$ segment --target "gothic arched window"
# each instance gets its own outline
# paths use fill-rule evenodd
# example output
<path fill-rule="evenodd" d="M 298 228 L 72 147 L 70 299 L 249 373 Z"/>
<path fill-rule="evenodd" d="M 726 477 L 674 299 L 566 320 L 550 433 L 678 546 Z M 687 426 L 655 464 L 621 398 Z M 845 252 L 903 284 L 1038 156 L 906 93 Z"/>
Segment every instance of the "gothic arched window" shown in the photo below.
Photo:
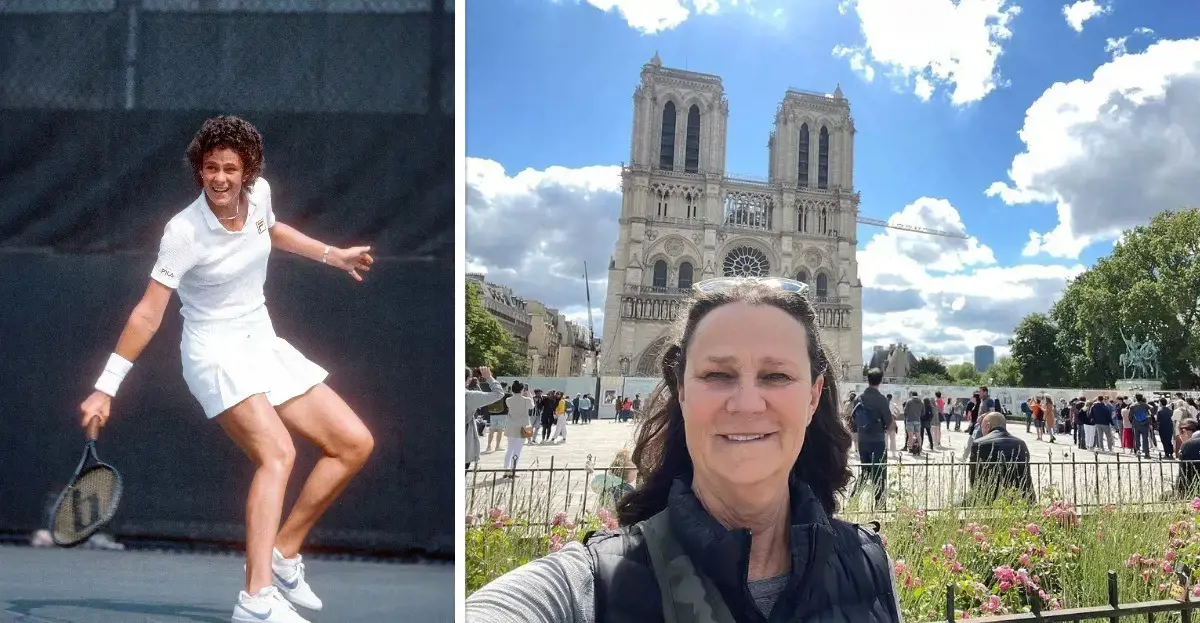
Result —
<path fill-rule="evenodd" d="M 668 101 L 664 106 L 663 110 L 660 143 L 660 168 L 665 169 L 673 169 L 674 163 L 675 134 L 676 122 L 676 109 L 673 102 Z"/>
<path fill-rule="evenodd" d="M 827 288 L 828 286 L 828 279 L 825 273 L 818 273 L 816 281 L 816 296 L 819 298 L 823 298 L 828 296 Z"/>
<path fill-rule="evenodd" d="M 692 173 L 698 172 L 700 144 L 700 111 L 697 105 L 692 105 L 689 110 L 687 119 L 686 132 L 685 155 L 685 172 Z"/>
<path fill-rule="evenodd" d="M 799 139 L 798 168 L 798 187 L 809 187 L 809 162 L 810 134 L 808 125 L 805 123 L 801 125 Z"/>
<path fill-rule="evenodd" d="M 679 269 L 678 286 L 681 289 L 689 289 L 693 284 L 693 265 L 689 262 L 686 261 L 681 264 Z"/>
<path fill-rule="evenodd" d="M 653 287 L 666 287 L 667 283 L 667 263 L 663 260 L 659 260 L 654 264 L 653 271 Z"/>
<path fill-rule="evenodd" d="M 818 188 L 823 189 L 828 188 L 829 176 L 829 133 L 827 128 L 822 126 L 819 137 L 818 183 Z"/>
<path fill-rule="evenodd" d="M 795 280 L 807 284 L 809 280 L 809 276 L 806 270 L 802 269 L 798 271 L 795 277 Z"/>

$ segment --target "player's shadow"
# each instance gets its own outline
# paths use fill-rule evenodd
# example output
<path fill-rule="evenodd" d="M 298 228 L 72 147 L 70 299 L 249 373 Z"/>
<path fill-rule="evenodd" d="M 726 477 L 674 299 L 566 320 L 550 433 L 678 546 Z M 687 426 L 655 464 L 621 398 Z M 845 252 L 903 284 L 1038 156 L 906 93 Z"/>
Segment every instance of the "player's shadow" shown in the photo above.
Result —
<path fill-rule="evenodd" d="M 218 609 L 209 607 L 167 604 L 152 604 L 103 599 L 81 599 L 77 600 L 61 599 L 32 600 L 28 599 L 5 599 L 4 612 L 29 616 L 31 621 L 61 621 L 65 623 L 89 620 L 76 618 L 68 619 L 33 613 L 34 611 L 49 608 L 72 608 L 93 611 L 97 614 L 108 613 L 116 613 L 134 615 L 143 615 L 150 620 L 157 620 L 153 617 L 174 617 L 183 621 L 202 623 L 228 623 L 231 609 Z M 144 620 L 140 618 L 129 618 L 130 622 Z"/>

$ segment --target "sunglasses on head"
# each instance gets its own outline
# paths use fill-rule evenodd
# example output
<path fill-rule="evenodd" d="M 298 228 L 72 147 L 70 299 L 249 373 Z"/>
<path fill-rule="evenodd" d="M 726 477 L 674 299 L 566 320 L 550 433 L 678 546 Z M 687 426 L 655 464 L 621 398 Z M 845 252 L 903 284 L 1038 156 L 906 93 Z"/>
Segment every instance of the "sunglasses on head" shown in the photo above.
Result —
<path fill-rule="evenodd" d="M 802 282 L 787 278 L 771 277 L 720 277 L 701 281 L 693 285 L 693 289 L 700 293 L 708 293 L 726 291 L 730 290 L 740 285 L 752 284 L 761 285 L 786 292 L 803 295 L 809 290 L 808 285 Z"/>

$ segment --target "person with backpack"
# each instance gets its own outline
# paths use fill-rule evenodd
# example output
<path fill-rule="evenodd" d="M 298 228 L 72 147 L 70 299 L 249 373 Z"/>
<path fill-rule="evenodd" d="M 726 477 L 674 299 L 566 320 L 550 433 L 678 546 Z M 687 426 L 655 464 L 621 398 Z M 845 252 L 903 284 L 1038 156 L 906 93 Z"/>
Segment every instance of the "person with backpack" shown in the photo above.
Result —
<path fill-rule="evenodd" d="M 1134 437 L 1134 454 L 1136 455 L 1140 452 L 1143 457 L 1149 459 L 1149 438 L 1151 419 L 1150 409 L 1143 394 L 1135 394 L 1135 402 L 1129 409 L 1129 415 Z"/>
<path fill-rule="evenodd" d="M 853 498 L 864 482 L 869 480 L 875 484 L 875 502 L 877 507 L 883 504 L 886 491 L 887 432 L 894 424 L 891 408 L 888 399 L 878 390 L 883 378 L 883 372 L 877 368 L 873 368 L 868 371 L 867 378 L 869 386 L 853 404 L 850 415 L 850 429 L 857 439 L 859 460 L 862 466 L 861 474 L 851 494 Z"/>

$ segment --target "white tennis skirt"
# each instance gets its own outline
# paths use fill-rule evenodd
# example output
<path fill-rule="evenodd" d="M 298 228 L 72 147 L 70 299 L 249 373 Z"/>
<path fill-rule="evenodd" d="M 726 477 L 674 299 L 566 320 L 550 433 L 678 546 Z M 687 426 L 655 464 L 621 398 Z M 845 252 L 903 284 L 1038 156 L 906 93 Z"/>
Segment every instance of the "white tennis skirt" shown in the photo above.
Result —
<path fill-rule="evenodd" d="M 309 360 L 285 340 L 276 335 L 265 307 L 244 318 L 200 323 L 185 321 L 181 346 L 181 358 L 184 378 L 193 396 L 198 400 L 207 418 L 211 419 L 255 394 L 264 393 L 271 405 L 277 406 L 308 391 L 328 376 L 327 371 Z"/>

